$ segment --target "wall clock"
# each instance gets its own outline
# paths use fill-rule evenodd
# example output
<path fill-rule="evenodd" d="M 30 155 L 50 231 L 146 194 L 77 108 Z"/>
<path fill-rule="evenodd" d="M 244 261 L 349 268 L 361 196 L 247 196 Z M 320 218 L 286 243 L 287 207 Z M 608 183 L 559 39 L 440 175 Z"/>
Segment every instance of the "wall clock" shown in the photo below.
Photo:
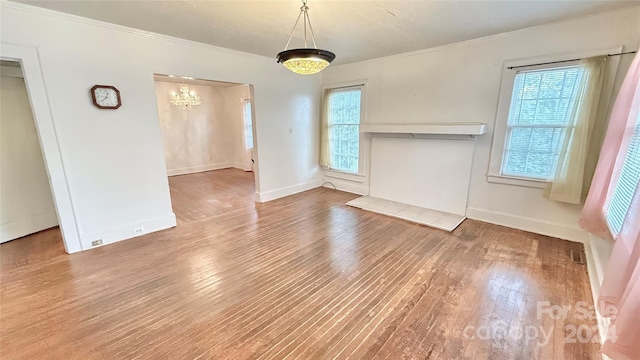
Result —
<path fill-rule="evenodd" d="M 118 109 L 121 105 L 121 99 L 119 90 L 113 86 L 103 85 L 96 85 L 91 88 L 91 93 L 93 104 L 97 107 L 101 109 Z"/>

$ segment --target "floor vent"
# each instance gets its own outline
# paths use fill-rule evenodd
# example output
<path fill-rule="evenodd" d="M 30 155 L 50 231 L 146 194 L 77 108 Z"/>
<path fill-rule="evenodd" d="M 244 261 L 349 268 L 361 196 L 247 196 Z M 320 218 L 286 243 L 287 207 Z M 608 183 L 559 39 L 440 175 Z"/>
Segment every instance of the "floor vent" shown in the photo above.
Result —
<path fill-rule="evenodd" d="M 571 260 L 576 263 L 581 264 L 585 264 L 584 258 L 584 254 L 582 251 L 576 250 L 571 250 L 570 252 Z"/>

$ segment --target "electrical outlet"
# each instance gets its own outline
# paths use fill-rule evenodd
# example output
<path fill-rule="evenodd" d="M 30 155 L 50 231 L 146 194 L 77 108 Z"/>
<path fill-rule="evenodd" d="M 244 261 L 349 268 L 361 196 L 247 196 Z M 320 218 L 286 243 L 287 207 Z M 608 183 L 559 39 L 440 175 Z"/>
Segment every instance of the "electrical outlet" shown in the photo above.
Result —
<path fill-rule="evenodd" d="M 137 227 L 139 228 L 134 228 L 133 230 L 133 234 L 134 236 L 141 235 L 144 233 L 144 227 Z"/>
<path fill-rule="evenodd" d="M 92 241 L 92 245 L 93 247 L 97 246 L 102 245 L 103 242 L 102 239 L 97 239 L 99 240 Z"/>

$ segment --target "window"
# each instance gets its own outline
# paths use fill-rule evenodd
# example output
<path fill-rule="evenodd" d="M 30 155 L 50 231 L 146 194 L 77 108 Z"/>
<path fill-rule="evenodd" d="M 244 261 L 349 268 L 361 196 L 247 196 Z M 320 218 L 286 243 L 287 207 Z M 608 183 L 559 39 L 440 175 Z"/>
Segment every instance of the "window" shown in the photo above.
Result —
<path fill-rule="evenodd" d="M 357 174 L 360 169 L 360 146 L 359 125 L 361 120 L 362 86 L 353 87 L 329 90 L 326 97 L 326 109 L 328 140 L 330 163 L 330 169 Z"/>
<path fill-rule="evenodd" d="M 633 134 L 629 144 L 616 186 L 615 187 L 606 212 L 606 220 L 610 230 L 615 237 L 620 233 L 626 216 L 628 212 L 635 192 L 638 188 L 640 181 L 640 114 L 638 114 Z"/>
<path fill-rule="evenodd" d="M 609 54 L 621 51 L 621 46 L 607 49 L 594 50 L 505 61 L 503 68 L 487 178 L 489 182 L 538 188 L 545 188 L 558 177 L 557 166 L 562 166 L 566 170 L 573 164 L 569 156 L 586 141 L 589 151 L 596 151 L 601 138 L 602 119 L 606 118 L 608 106 L 619 61 L 617 57 L 608 58 L 599 69 L 593 62 Z M 575 132 L 574 126 L 583 126 L 590 111 L 594 112 L 588 125 L 593 128 L 594 141 L 590 141 L 582 131 Z M 593 104 L 593 99 L 586 103 L 581 102 L 585 96 L 591 99 L 594 95 L 598 99 L 593 108 L 588 109 L 585 104 Z M 577 136 L 578 143 L 567 142 L 569 136 Z M 563 146 L 571 152 L 562 153 Z"/>
<path fill-rule="evenodd" d="M 544 69 L 517 72 L 514 81 L 508 118 L 506 138 L 501 170 L 501 174 L 510 176 L 544 180 L 550 178 L 554 174 L 561 146 L 573 113 L 574 105 L 579 96 L 578 89 L 584 72 L 583 68 L 576 66 Z"/>
<path fill-rule="evenodd" d="M 252 123 L 251 100 L 245 100 L 243 104 L 243 109 L 244 129 L 245 145 L 246 149 L 253 149 L 253 134 Z"/>

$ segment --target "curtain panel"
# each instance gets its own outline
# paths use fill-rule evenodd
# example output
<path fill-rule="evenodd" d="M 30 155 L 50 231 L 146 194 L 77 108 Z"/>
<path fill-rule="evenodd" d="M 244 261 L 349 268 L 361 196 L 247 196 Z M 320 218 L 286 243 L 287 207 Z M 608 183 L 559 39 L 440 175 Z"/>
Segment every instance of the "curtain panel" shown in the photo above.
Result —
<path fill-rule="evenodd" d="M 544 195 L 552 200 L 574 204 L 582 204 L 584 190 L 593 173 L 595 158 L 588 150 L 593 149 L 592 143 L 594 125 L 598 121 L 597 117 L 599 101 L 601 95 L 605 72 L 606 57 L 597 57 L 583 60 L 580 65 L 586 69 L 578 91 L 578 101 L 575 102 L 567 132 L 562 143 L 555 174 L 544 190 Z"/>
<path fill-rule="evenodd" d="M 602 238 L 614 239 L 615 243 L 612 254 L 607 265 L 597 304 L 601 314 L 611 319 L 608 337 L 603 346 L 602 352 L 615 359 L 640 359 L 640 189 L 635 184 L 635 191 L 621 229 L 618 234 L 612 235 L 606 222 L 607 208 L 619 179 L 622 166 L 639 118 L 640 102 L 640 56 L 636 55 L 622 85 L 613 109 L 595 173 L 579 224 L 586 230 Z"/>
<path fill-rule="evenodd" d="M 331 146 L 329 126 L 330 103 L 329 99 L 330 91 L 328 89 L 324 91 L 323 98 L 323 107 L 321 117 L 320 149 L 320 165 L 324 168 L 330 168 L 332 164 L 331 161 Z"/>

